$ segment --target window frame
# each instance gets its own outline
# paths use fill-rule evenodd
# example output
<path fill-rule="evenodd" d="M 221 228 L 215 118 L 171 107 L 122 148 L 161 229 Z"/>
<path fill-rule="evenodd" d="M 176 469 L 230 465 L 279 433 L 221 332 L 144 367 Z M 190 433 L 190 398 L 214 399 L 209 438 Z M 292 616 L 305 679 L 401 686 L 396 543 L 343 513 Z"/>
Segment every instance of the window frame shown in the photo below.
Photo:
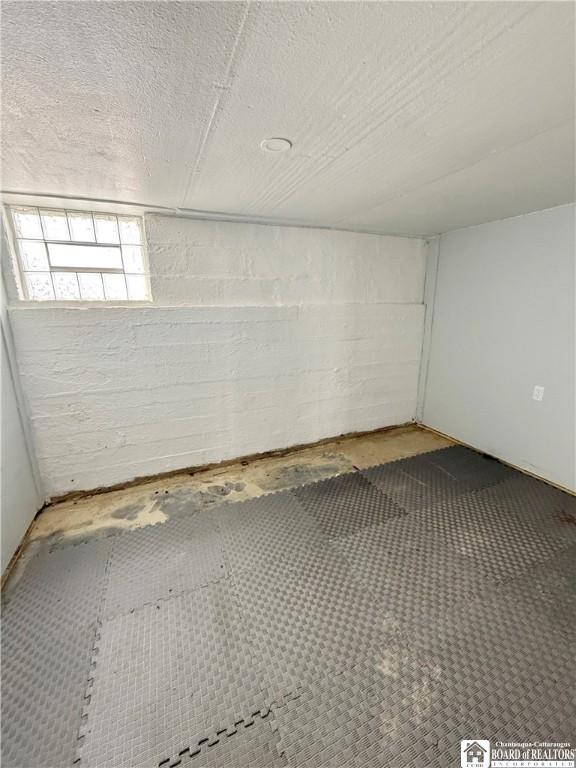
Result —
<path fill-rule="evenodd" d="M 43 205 L 39 202 L 21 202 L 11 201 L 4 205 L 5 220 L 7 224 L 14 268 L 16 272 L 16 282 L 20 300 L 26 302 L 45 305 L 64 304 L 68 306 L 92 305 L 98 306 L 122 305 L 120 306 L 149 305 L 153 300 L 152 296 L 144 217 L 143 213 L 138 213 L 108 209 L 104 210 L 49 205 Z M 73 246 L 118 249 L 122 267 L 106 267 L 52 266 L 49 245 L 66 245 Z M 26 278 L 26 274 L 34 274 L 34 270 L 26 270 L 20 248 L 20 241 L 43 243 L 46 255 L 47 269 L 37 270 L 38 275 L 49 273 L 53 298 L 39 299 L 30 295 Z M 19 236 L 14 215 L 19 210 L 27 210 L 37 214 L 42 237 L 33 238 Z M 42 214 L 51 213 L 64 214 L 70 240 L 65 240 L 48 237 Z M 71 273 L 76 275 L 79 298 L 57 298 L 54 273 Z M 91 218 L 94 235 L 94 241 L 73 239 L 68 213 Z M 95 216 L 107 216 L 114 217 L 118 233 L 118 242 L 97 242 Z M 79 277 L 83 273 L 98 274 L 102 276 L 103 298 L 83 298 Z M 126 298 L 107 298 L 103 275 L 107 274 L 123 275 Z M 140 247 L 143 272 L 128 272 L 125 267 L 123 247 Z M 140 236 L 140 243 L 123 243 L 120 233 L 120 220 L 137 220 Z M 146 298 L 129 299 L 127 277 L 131 275 L 138 275 L 144 278 Z"/>

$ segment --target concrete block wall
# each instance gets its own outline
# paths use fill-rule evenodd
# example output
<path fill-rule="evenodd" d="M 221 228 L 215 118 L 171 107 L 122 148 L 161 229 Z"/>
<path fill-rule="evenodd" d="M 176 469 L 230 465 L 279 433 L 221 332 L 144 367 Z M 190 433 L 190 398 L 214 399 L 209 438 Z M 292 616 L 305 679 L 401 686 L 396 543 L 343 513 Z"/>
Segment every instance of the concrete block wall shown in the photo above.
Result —
<path fill-rule="evenodd" d="M 23 388 L 26 396 L 41 473 L 49 496 L 110 485 L 142 476 L 199 465 L 351 432 L 404 423 L 414 418 L 422 340 L 425 245 L 421 240 L 341 232 L 193 220 L 149 215 L 146 224 L 153 302 L 147 306 L 13 305 L 10 310 Z"/>
<path fill-rule="evenodd" d="M 148 216 L 146 220 L 148 251 L 155 303 L 165 305 L 287 305 L 359 303 L 421 303 L 423 288 L 423 240 L 398 237 L 387 237 L 350 232 L 190 220 L 176 217 Z"/>
<path fill-rule="evenodd" d="M 12 332 L 7 312 L 7 299 L 3 277 L 0 272 L 0 338 L 1 406 L 2 424 L 0 446 L 0 571 L 4 573 L 23 538 L 27 529 L 44 502 L 44 494 L 35 458 L 26 410 L 19 379 Z M 0 218 L 0 252 L 6 255 L 8 246 L 1 217 Z"/>

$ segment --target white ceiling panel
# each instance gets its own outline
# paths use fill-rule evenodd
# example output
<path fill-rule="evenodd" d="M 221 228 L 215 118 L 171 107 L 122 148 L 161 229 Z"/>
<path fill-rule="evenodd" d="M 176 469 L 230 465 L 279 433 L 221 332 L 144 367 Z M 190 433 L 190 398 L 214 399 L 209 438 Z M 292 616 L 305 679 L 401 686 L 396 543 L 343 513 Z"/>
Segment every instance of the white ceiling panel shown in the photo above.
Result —
<path fill-rule="evenodd" d="M 2 186 L 7 191 L 106 199 L 270 220 L 401 234 L 430 234 L 568 202 L 574 199 L 575 4 L 565 2 L 285 2 L 40 2 L 2 1 L 3 158 Z M 261 140 L 277 136 L 291 139 L 292 150 L 278 156 L 261 151 Z"/>
<path fill-rule="evenodd" d="M 2 2 L 2 44 L 3 188 L 178 206 L 187 182 L 189 162 L 197 153 L 204 131 L 212 116 L 215 92 L 226 73 L 227 59 L 243 21 L 246 6 L 234 3 L 142 2 L 92 2 L 88 0 L 53 2 L 16 2 Z"/>
<path fill-rule="evenodd" d="M 340 227 L 370 231 L 380 226 L 383 230 L 390 230 L 393 226 L 404 232 L 446 232 L 467 226 L 513 216 L 519 213 L 543 209 L 563 204 L 574 197 L 574 170 L 575 166 L 574 129 L 572 124 L 565 124 L 503 151 L 494 153 L 478 162 L 387 200 L 380 205 L 338 223 Z M 539 184 L 534 186 L 536 176 Z"/>

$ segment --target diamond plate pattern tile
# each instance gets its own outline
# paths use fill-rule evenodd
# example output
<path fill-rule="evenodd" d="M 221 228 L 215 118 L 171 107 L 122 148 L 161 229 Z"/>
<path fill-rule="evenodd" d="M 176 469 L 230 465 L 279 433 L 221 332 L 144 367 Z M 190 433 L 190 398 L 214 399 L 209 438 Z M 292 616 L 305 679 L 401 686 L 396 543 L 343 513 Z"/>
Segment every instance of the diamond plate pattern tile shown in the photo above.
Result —
<path fill-rule="evenodd" d="M 522 595 L 523 600 L 531 601 L 534 612 L 541 611 L 545 613 L 545 620 L 569 642 L 574 646 L 574 651 L 576 655 L 576 546 L 572 546 L 551 560 L 540 563 L 531 568 L 529 572 L 502 585 L 498 591 L 509 596 Z"/>
<path fill-rule="evenodd" d="M 574 689 L 576 677 L 573 661 L 573 651 L 562 636 L 547 619 L 545 607 L 524 594 L 521 588 L 512 592 L 506 589 L 494 588 L 479 596 L 457 602 L 439 619 L 430 616 L 423 610 L 420 619 L 410 625 L 410 643 L 417 650 L 432 654 L 451 677 L 454 691 L 459 681 L 464 681 L 469 702 L 486 691 L 499 691 L 503 701 L 520 682 L 531 685 L 539 697 L 549 697 L 549 714 L 556 708 L 560 717 L 573 709 L 576 704 Z"/>
<path fill-rule="evenodd" d="M 179 757 L 179 762 L 166 763 L 162 768 L 172 768 L 175 764 L 184 768 L 286 768 L 287 762 L 284 756 L 280 755 L 278 748 L 278 736 L 271 726 L 272 715 L 269 711 L 264 717 L 258 715 L 243 722 L 209 743 L 203 745 L 193 752 L 189 752 Z"/>
<path fill-rule="evenodd" d="M 425 528 L 419 521 L 408 515 L 391 521 L 384 526 L 377 526 L 337 540 L 334 545 L 350 564 L 356 577 L 377 600 L 379 604 L 391 612 L 402 622 L 411 622 L 419 618 L 424 610 L 427 616 L 439 617 L 458 600 L 482 591 L 487 587 L 487 580 L 478 571 L 472 561 L 444 545 L 435 532 Z"/>
<path fill-rule="evenodd" d="M 19 622 L 25 633 L 32 616 L 37 625 L 55 632 L 64 632 L 73 627 L 80 627 L 93 622 L 97 616 L 106 586 L 111 544 L 107 541 L 96 541 L 51 552 L 43 552 L 29 560 L 22 575 L 13 585 L 9 583 L 2 604 L 10 623 Z"/>
<path fill-rule="evenodd" d="M 459 764 L 460 740 L 474 738 L 487 738 L 493 743 L 500 741 L 574 741 L 570 736 L 574 729 L 566 721 L 566 710 L 562 716 L 560 707 L 550 707 L 550 691 L 540 692 L 530 682 L 514 679 L 513 670 L 509 670 L 507 685 L 502 689 L 497 685 L 487 685 L 481 690 L 471 689 L 465 675 L 452 677 L 442 671 L 443 683 L 440 691 L 419 701 L 416 707 L 405 709 L 382 741 L 380 753 L 381 765 L 398 768 L 427 767 L 443 768 Z"/>
<path fill-rule="evenodd" d="M 245 713 L 259 710 L 264 705 L 264 684 L 251 658 L 247 638 L 229 581 L 222 580 L 215 583 L 104 622 L 101 631 L 91 698 L 87 711 L 84 740 L 80 753 L 82 766 L 157 766 L 164 758 L 176 756 L 184 748 L 201 740 L 206 732 L 215 732 L 244 717 Z"/>
<path fill-rule="evenodd" d="M 367 658 L 338 675 L 329 675 L 306 687 L 298 699 L 289 702 L 274 714 L 280 736 L 279 749 L 286 757 L 290 766 L 301 768 L 319 768 L 343 766 L 358 768 L 379 768 L 396 764 L 383 761 L 382 753 L 390 734 L 397 729 L 398 724 L 440 696 L 441 684 L 436 667 L 428 665 L 423 653 L 418 659 L 405 645 L 391 644 L 379 655 Z"/>
<path fill-rule="evenodd" d="M 469 491 L 497 484 L 514 475 L 514 470 L 496 461 L 461 446 L 455 446 L 363 470 L 362 474 L 400 507 L 410 513 L 451 499 Z"/>
<path fill-rule="evenodd" d="M 226 575 L 221 537 L 211 512 L 204 512 L 122 534 L 113 538 L 109 582 L 104 609 L 104 616 L 112 617 L 135 609 L 158 600 L 175 596 L 199 586 L 215 581 Z"/>
<path fill-rule="evenodd" d="M 510 467 L 490 457 L 477 452 L 464 446 L 452 446 L 415 457 L 415 463 L 426 464 L 445 473 L 464 489 L 469 490 L 475 490 L 497 484 L 515 475 L 516 471 Z"/>
<path fill-rule="evenodd" d="M 4 616 L 2 631 L 2 765 L 6 768 L 56 768 L 73 765 L 88 679 L 96 627 L 90 625 L 60 633 L 44 632 L 40 622 L 30 621 L 27 632 L 22 633 L 11 624 L 10 617 Z"/>
<path fill-rule="evenodd" d="M 566 525 L 561 520 L 576 504 L 576 499 L 549 487 L 543 491 L 539 482 L 518 473 L 515 477 L 492 487 L 459 495 L 455 498 L 417 511 L 414 516 L 426 527 L 436 532 L 450 549 L 468 557 L 487 578 L 503 580 L 527 573 L 535 564 L 555 557 L 576 542 L 576 525 Z"/>
<path fill-rule="evenodd" d="M 349 473 L 295 489 L 292 492 L 304 507 L 318 522 L 325 534 L 332 539 L 351 534 L 368 527 L 385 522 L 405 513 L 392 499 L 382 493 L 358 473 Z"/>
<path fill-rule="evenodd" d="M 342 670 L 367 655 L 384 647 L 398 637 L 397 625 L 376 604 L 371 594 L 350 576 L 348 564 L 330 550 L 317 555 L 315 559 L 297 571 L 280 571 L 264 573 L 246 572 L 235 577 L 240 603 L 247 621 L 250 625 L 255 645 L 255 658 L 260 660 L 265 670 L 273 697 L 296 690 L 302 685 L 323 677 L 326 673 Z"/>
<path fill-rule="evenodd" d="M 215 514 L 221 532 L 227 565 L 232 573 L 238 573 L 245 570 L 266 571 L 279 568 L 299 568 L 311 560 L 317 552 L 322 551 L 328 542 L 317 522 L 288 491 L 263 496 L 252 500 L 221 507 Z"/>
<path fill-rule="evenodd" d="M 96 620 L 105 586 L 109 548 L 104 541 L 93 545 L 83 545 L 49 554 L 45 553 L 31 559 L 19 581 L 9 587 L 2 616 L 1 647 L 2 675 L 2 764 L 8 768 L 70 766 L 74 760 L 96 629 Z"/>
<path fill-rule="evenodd" d="M 441 658 L 405 647 L 388 647 L 386 657 L 367 660 L 337 676 L 330 676 L 307 687 L 298 698 L 275 714 L 281 738 L 279 748 L 293 768 L 383 768 L 444 767 L 458 763 L 460 740 L 464 738 L 488 738 L 493 740 L 558 739 L 569 741 L 570 730 L 566 718 L 566 697 L 560 706 L 549 706 L 550 689 L 543 695 L 529 680 L 516 680 L 513 669 L 504 670 L 504 685 L 494 681 L 474 686 L 464 665 L 459 675 L 444 666 Z"/>
<path fill-rule="evenodd" d="M 2 630 L 2 759 L 7 768 L 68 766 L 79 756 L 81 768 L 153 766 L 308 768 L 443 768 L 458 763 L 460 738 L 575 740 L 576 499 L 464 448 L 450 448 L 356 473 L 194 515 L 179 515 L 165 524 L 35 556 L 5 593 Z"/>
<path fill-rule="evenodd" d="M 402 509 L 408 512 L 413 512 L 453 497 L 463 492 L 462 488 L 446 473 L 430 465 L 424 464 L 417 464 L 411 460 L 406 460 L 407 464 L 403 461 L 363 470 L 363 475 L 376 487 Z"/>

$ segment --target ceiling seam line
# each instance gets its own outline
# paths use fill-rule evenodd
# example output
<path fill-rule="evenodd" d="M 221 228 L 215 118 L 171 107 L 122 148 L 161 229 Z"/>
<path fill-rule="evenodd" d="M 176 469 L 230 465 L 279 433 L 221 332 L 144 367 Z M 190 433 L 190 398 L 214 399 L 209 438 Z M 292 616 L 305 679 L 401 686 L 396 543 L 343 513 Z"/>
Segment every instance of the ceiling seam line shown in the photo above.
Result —
<path fill-rule="evenodd" d="M 532 134 L 524 139 L 501 148 L 497 151 L 489 152 L 471 163 L 461 166 L 457 168 L 423 183 L 405 190 L 400 193 L 389 196 L 371 206 L 362 209 L 361 213 L 367 213 L 388 203 L 399 199 L 413 192 L 463 172 L 481 164 L 488 159 L 496 157 L 523 145 L 534 139 L 563 127 L 571 125 L 571 120 L 563 121 L 547 128 Z M 350 219 L 350 215 L 336 220 L 335 224 L 338 225 Z"/>
<path fill-rule="evenodd" d="M 267 192 L 256 201 L 256 204 L 267 205 L 273 210 L 281 205 L 289 199 L 302 187 L 308 184 L 327 170 L 347 154 L 348 154 L 351 148 L 348 148 L 326 165 L 319 169 L 311 176 L 302 180 L 298 179 L 298 174 L 288 181 L 292 183 L 292 187 L 287 193 L 286 191 L 270 206 L 269 198 L 273 196 L 274 192 L 273 188 L 268 195 Z M 532 7 L 517 19 L 513 26 L 517 26 L 520 23 L 533 12 Z M 504 31 L 500 30 L 495 32 L 494 36 L 490 39 L 489 44 L 491 44 L 502 36 Z M 375 126 L 370 132 L 366 133 L 362 139 L 357 144 L 367 139 L 379 126 Z M 343 179 L 347 177 L 355 171 L 347 169 L 342 175 Z M 472 53 L 468 58 L 472 58 Z"/>
<path fill-rule="evenodd" d="M 202 137 L 194 163 L 187 182 L 182 200 L 183 206 L 194 187 L 195 178 L 198 174 L 205 150 L 213 130 L 220 107 L 227 94 L 226 89 L 229 83 L 230 75 L 240 48 L 240 44 L 243 36 L 251 4 L 251 0 L 246 0 L 243 14 L 234 42 L 229 60 L 225 70 L 223 81 L 223 85 L 220 89 L 213 108 L 212 113 Z"/>

